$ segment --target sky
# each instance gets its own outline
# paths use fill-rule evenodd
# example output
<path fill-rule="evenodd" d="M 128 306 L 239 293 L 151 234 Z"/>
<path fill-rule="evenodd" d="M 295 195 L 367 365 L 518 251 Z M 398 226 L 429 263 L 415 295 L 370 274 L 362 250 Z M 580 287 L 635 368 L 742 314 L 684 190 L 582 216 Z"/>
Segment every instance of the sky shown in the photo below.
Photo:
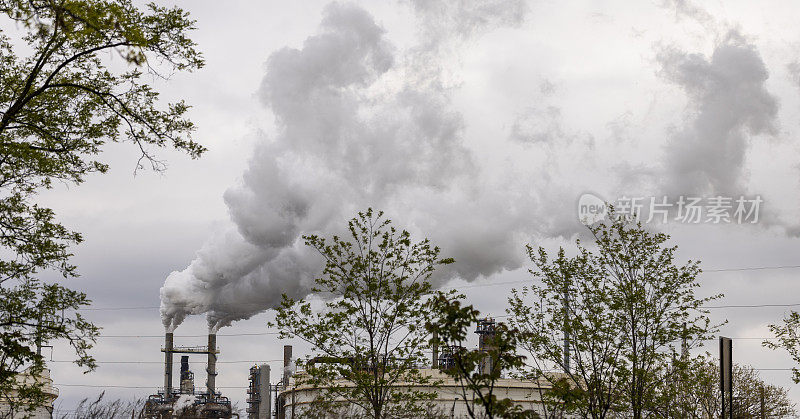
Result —
<path fill-rule="evenodd" d="M 50 363 L 62 411 L 104 390 L 112 398 L 146 397 L 162 385 L 162 339 L 165 325 L 175 329 L 176 344 L 203 344 L 209 327 L 219 332 L 220 361 L 217 382 L 224 394 L 242 405 L 249 365 L 267 361 L 278 370 L 284 344 L 293 344 L 301 357 L 308 348 L 299 342 L 278 340 L 266 323 L 281 293 L 303 298 L 322 263 L 297 238 L 308 233 L 331 235 L 341 231 L 356 212 L 372 205 L 417 237 L 428 237 L 458 262 L 435 277 L 437 285 L 459 287 L 483 313 L 502 315 L 510 290 L 529 278 L 524 244 L 569 248 L 585 230 L 578 218 L 579 198 L 586 193 L 614 203 L 629 197 L 676 203 L 680 197 L 761 199 L 758 222 L 681 222 L 672 211 L 667 222 L 647 225 L 671 235 L 682 259 L 702 260 L 701 297 L 724 293 L 710 314 L 725 336 L 734 337 L 734 361 L 753 365 L 767 381 L 789 387 L 793 401 L 800 401 L 800 389 L 791 386 L 789 356 L 760 347 L 771 323 L 779 322 L 791 307 L 729 307 L 745 305 L 800 304 L 794 283 L 800 263 L 800 145 L 800 29 L 791 3 L 650 1 L 632 2 L 489 0 L 485 2 L 407 0 L 403 1 L 315 2 L 176 1 L 198 21 L 193 36 L 207 63 L 203 69 L 154 83 L 165 101 L 186 99 L 198 129 L 194 138 L 210 150 L 198 161 L 168 150 L 159 151 L 170 167 L 165 173 L 134 172 L 137 155 L 130 143 L 109 145 L 101 158 L 112 166 L 108 175 L 92 175 L 81 186 L 61 185 L 41 195 L 41 202 L 54 208 L 63 223 L 84 234 L 85 242 L 73 249 L 81 277 L 69 284 L 88 293 L 94 304 L 85 314 L 104 329 L 94 352 L 100 368 L 88 375 L 69 363 L 70 351 L 56 342 Z M 198 386 L 204 382 L 203 359 L 193 364 Z M 697 351 L 716 352 L 715 341 Z"/>

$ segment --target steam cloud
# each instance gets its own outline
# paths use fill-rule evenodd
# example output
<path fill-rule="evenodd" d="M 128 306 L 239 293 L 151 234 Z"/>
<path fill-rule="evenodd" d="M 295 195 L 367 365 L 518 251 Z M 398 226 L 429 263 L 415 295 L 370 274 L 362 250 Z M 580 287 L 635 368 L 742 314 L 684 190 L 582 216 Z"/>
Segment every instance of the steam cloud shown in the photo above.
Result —
<path fill-rule="evenodd" d="M 662 166 L 634 167 L 626 175 L 601 164 L 593 135 L 572 130 L 564 121 L 559 107 L 539 102 L 511 122 L 507 139 L 488 139 L 484 145 L 465 144 L 465 123 L 451 100 L 455 85 L 444 62 L 464 42 L 496 27 L 520 25 L 527 9 L 522 0 L 495 0 L 483 2 L 406 0 L 416 13 L 420 24 L 419 43 L 401 51 L 387 40 L 383 30 L 366 11 L 354 5 L 335 3 L 327 5 L 317 34 L 308 38 L 299 49 L 285 48 L 270 55 L 258 95 L 276 118 L 277 131 L 258 145 L 240 182 L 224 194 L 232 222 L 229 228 L 209 238 L 187 269 L 170 273 L 161 290 L 161 312 L 165 327 L 172 330 L 191 314 L 206 314 L 212 331 L 276 306 L 284 293 L 296 299 L 307 295 L 322 266 L 321 258 L 303 245 L 302 234 L 342 235 L 346 220 L 367 207 L 382 209 L 401 226 L 430 239 L 457 261 L 433 279 L 440 284 L 453 277 L 471 280 L 522 267 L 523 243 L 534 237 L 570 236 L 581 229 L 573 208 L 580 193 L 598 189 L 598 173 L 608 173 L 606 184 L 624 185 L 626 177 L 650 177 L 670 194 L 706 193 L 740 193 L 744 175 L 742 169 L 750 135 L 775 132 L 777 101 L 764 87 L 768 74 L 757 49 L 736 31 L 730 32 L 708 57 L 671 48 L 659 49 L 657 59 L 664 79 L 681 87 L 689 99 L 689 116 L 685 125 L 671 133 Z M 625 119 L 609 126 L 616 143 L 621 148 Z M 682 1 L 672 3 L 685 14 L 703 14 Z M 553 92 L 554 86 L 546 81 L 540 90 L 545 98 Z"/>
<path fill-rule="evenodd" d="M 707 58 L 699 54 L 692 54 L 674 49 L 665 49 L 657 56 L 662 68 L 661 73 L 665 78 L 681 87 L 690 99 L 690 110 L 692 117 L 685 126 L 675 132 L 668 144 L 665 165 L 667 184 L 663 186 L 669 194 L 719 194 L 731 196 L 744 192 L 743 167 L 749 139 L 752 135 L 776 133 L 777 99 L 767 91 L 765 84 L 768 74 L 764 63 L 755 46 L 747 41 L 740 33 L 733 30 L 715 48 L 711 57 Z"/>
<path fill-rule="evenodd" d="M 318 34 L 307 39 L 301 49 L 286 48 L 271 54 L 259 93 L 260 100 L 273 111 L 279 128 L 275 138 L 258 145 L 240 184 L 228 190 L 224 197 L 235 226 L 209 239 L 186 270 L 170 273 L 161 290 L 161 314 L 166 328 L 175 329 L 187 315 L 206 313 L 212 331 L 276 305 L 283 293 L 297 298 L 306 295 L 321 266 L 321 259 L 304 247 L 300 235 L 312 233 L 332 234 L 342 227 L 346 219 L 367 206 L 385 209 L 391 214 L 403 214 L 402 225 L 416 226 L 461 263 L 441 278 L 454 275 L 469 279 L 518 266 L 518 241 L 506 235 L 508 228 L 487 225 L 503 213 L 501 201 L 481 208 L 472 208 L 477 196 L 485 193 L 473 155 L 462 143 L 463 119 L 450 105 L 450 91 L 437 59 L 453 43 L 498 25 L 521 23 L 524 3 L 514 0 L 489 2 L 477 8 L 466 1 L 463 8 L 444 2 L 412 2 L 422 17 L 424 43 L 400 55 L 384 36 L 384 32 L 367 12 L 354 5 L 333 3 L 326 7 Z M 473 248 L 476 237 L 489 244 L 488 248 Z M 457 218 L 458 223 L 431 221 Z"/>

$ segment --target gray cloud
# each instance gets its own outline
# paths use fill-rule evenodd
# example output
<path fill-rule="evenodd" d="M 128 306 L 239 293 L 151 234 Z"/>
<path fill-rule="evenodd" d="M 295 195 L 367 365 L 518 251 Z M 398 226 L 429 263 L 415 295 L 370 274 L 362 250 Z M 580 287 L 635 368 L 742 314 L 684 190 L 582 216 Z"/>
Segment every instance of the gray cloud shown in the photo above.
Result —
<path fill-rule="evenodd" d="M 696 53 L 689 53 L 673 48 L 663 48 L 657 55 L 661 76 L 682 88 L 689 98 L 689 116 L 685 125 L 675 130 L 666 146 L 665 168 L 666 174 L 664 187 L 670 195 L 703 194 L 740 194 L 745 190 L 743 165 L 751 136 L 761 134 L 776 134 L 778 101 L 766 88 L 765 83 L 769 75 L 764 63 L 756 47 L 736 31 L 730 31 L 715 48 L 710 58 Z"/>
<path fill-rule="evenodd" d="M 715 25 L 715 19 L 708 11 L 688 0 L 664 0 L 661 6 L 670 9 L 674 12 L 676 19 L 688 18 L 692 19 L 705 26 Z"/>
<path fill-rule="evenodd" d="M 531 108 L 526 112 L 518 117 L 512 124 L 510 135 L 511 139 L 517 141 L 525 143 L 539 143 L 550 144 L 566 136 L 562 124 L 561 109 L 554 106 L 547 106 L 542 109 L 536 108 Z"/>
<path fill-rule="evenodd" d="M 426 39 L 431 42 L 454 38 L 465 39 L 479 34 L 484 31 L 499 27 L 516 26 L 523 22 L 529 7 L 526 0 L 491 0 L 478 2 L 467 0 L 443 1 L 415 0 L 406 0 L 412 5 L 422 21 Z"/>

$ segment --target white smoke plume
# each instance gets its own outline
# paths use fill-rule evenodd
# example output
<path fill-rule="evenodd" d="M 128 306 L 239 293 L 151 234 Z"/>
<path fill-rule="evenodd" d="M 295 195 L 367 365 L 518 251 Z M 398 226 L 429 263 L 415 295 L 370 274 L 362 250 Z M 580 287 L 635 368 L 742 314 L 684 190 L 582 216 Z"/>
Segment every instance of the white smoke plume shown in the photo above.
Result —
<path fill-rule="evenodd" d="M 709 194 L 736 195 L 745 192 L 745 173 L 743 169 L 747 150 L 753 137 L 760 134 L 771 135 L 776 133 L 778 101 L 767 89 L 765 84 L 769 74 L 756 47 L 737 31 L 733 29 L 718 43 L 710 57 L 695 53 L 689 53 L 672 48 L 665 48 L 658 55 L 662 76 L 682 88 L 689 98 L 689 117 L 686 125 L 676 130 L 667 144 L 665 163 L 664 189 L 670 195 Z"/>
<path fill-rule="evenodd" d="M 212 331 L 276 306 L 284 293 L 297 299 L 306 296 L 321 268 L 322 259 L 303 245 L 302 234 L 341 235 L 348 219 L 368 207 L 379 209 L 419 238 L 428 237 L 456 262 L 434 278 L 438 284 L 455 276 L 469 281 L 523 266 L 523 244 L 537 237 L 570 236 L 581 230 L 574 208 L 581 193 L 594 191 L 611 198 L 628 179 L 652 178 L 653 186 L 669 194 L 742 193 L 746 175 L 742 168 L 751 136 L 775 132 L 777 101 L 764 87 L 768 74 L 756 47 L 734 30 L 724 37 L 709 57 L 672 48 L 662 48 L 657 57 L 662 77 L 684 90 L 689 100 L 687 122 L 669 136 L 663 165 L 628 165 L 616 157 L 613 146 L 626 147 L 624 118 L 610 127 L 612 141 L 597 147 L 594 135 L 571 128 L 560 108 L 546 100 L 555 91 L 552 84 L 543 85 L 541 99 L 509 124 L 508 135 L 481 139 L 481 145 L 465 141 L 466 123 L 451 99 L 459 82 L 448 65 L 462 43 L 498 27 L 521 25 L 527 10 L 524 0 L 493 0 L 484 2 L 404 0 L 415 10 L 420 25 L 417 44 L 404 50 L 393 45 L 371 15 L 356 5 L 333 3 L 326 7 L 318 32 L 297 48 L 285 48 L 270 55 L 258 95 L 275 117 L 277 130 L 257 146 L 240 182 L 224 194 L 232 221 L 229 229 L 210 237 L 187 268 L 170 274 L 161 290 L 161 313 L 166 328 L 175 329 L 188 315 L 205 313 Z"/>
<path fill-rule="evenodd" d="M 520 23 L 524 11 L 519 0 L 493 1 L 491 6 L 458 8 L 443 2 L 414 2 L 423 24 L 423 41 L 409 51 L 398 51 L 385 39 L 384 31 L 365 10 L 353 5 L 333 3 L 326 7 L 318 34 L 308 38 L 300 49 L 286 48 L 271 54 L 259 92 L 261 100 L 275 115 L 278 133 L 258 146 L 240 183 L 224 194 L 234 227 L 209 239 L 186 270 L 170 273 L 161 290 L 161 312 L 166 329 L 176 328 L 187 315 L 206 313 L 212 331 L 277 305 L 283 293 L 298 298 L 308 294 L 314 276 L 321 272 L 321 259 L 304 247 L 301 234 L 333 234 L 345 226 L 345 220 L 368 206 L 403 215 L 398 224 L 419 229 L 459 261 L 447 275 L 471 279 L 520 265 L 520 238 L 509 234 L 524 217 L 525 208 L 507 209 L 507 197 L 480 178 L 473 153 L 462 144 L 463 120 L 450 103 L 450 90 L 435 57 L 449 40 L 469 37 L 495 26 Z M 486 205 L 477 206 L 478 195 Z"/>

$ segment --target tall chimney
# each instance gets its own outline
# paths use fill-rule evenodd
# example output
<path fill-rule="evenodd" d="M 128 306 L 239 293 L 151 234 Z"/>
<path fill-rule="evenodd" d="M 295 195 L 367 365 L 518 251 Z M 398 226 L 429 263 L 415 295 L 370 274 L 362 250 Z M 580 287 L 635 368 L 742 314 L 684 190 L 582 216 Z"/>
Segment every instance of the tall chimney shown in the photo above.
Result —
<path fill-rule="evenodd" d="M 172 378 L 173 356 L 173 342 L 174 334 L 168 331 L 165 336 L 165 345 L 164 349 L 165 355 L 164 376 L 164 394 L 165 400 L 169 400 L 171 398 L 172 390 Z"/>
<path fill-rule="evenodd" d="M 271 418 L 271 402 L 270 379 L 270 366 L 266 364 L 262 364 L 259 368 L 260 374 L 260 379 L 258 391 L 260 403 L 258 409 L 258 418 L 266 419 Z"/>
<path fill-rule="evenodd" d="M 194 394 L 194 386 L 193 375 L 189 368 L 189 356 L 184 354 L 181 358 L 180 381 L 180 390 L 181 394 Z"/>
<path fill-rule="evenodd" d="M 284 365 L 283 378 L 284 388 L 288 388 L 289 384 L 289 380 L 291 373 L 292 351 L 292 345 L 284 345 Z"/>
<path fill-rule="evenodd" d="M 209 400 L 213 400 L 215 396 L 215 378 L 217 374 L 216 371 L 216 334 L 208 334 L 208 349 L 207 374 L 207 389 Z"/>

